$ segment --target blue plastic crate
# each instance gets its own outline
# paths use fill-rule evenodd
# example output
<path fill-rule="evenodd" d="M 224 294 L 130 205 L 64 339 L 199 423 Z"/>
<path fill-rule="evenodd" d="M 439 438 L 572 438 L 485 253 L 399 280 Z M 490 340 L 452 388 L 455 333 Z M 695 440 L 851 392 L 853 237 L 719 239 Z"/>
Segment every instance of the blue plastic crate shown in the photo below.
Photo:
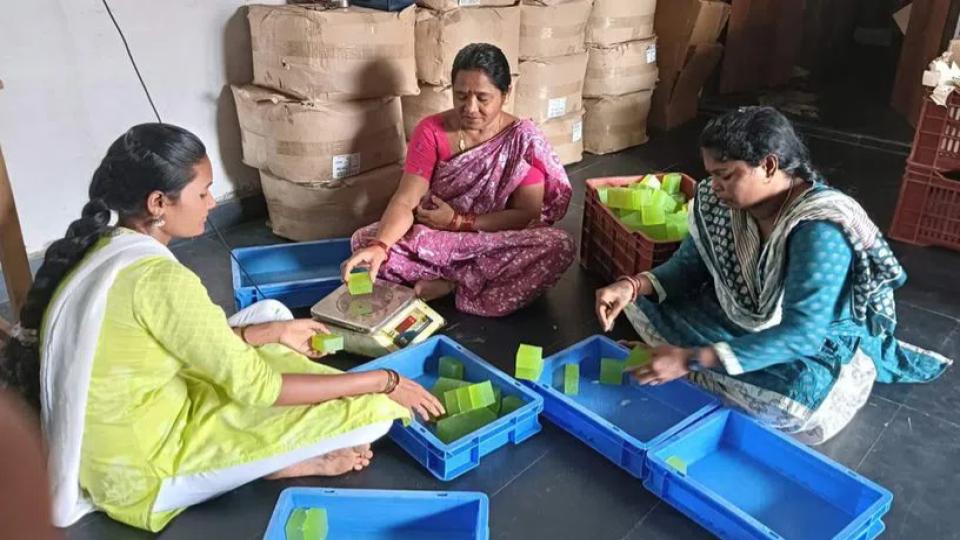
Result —
<path fill-rule="evenodd" d="M 328 528 L 328 540 L 485 540 L 489 538 L 489 499 L 484 493 L 336 489 L 314 488 L 288 488 L 281 493 L 265 534 L 263 540 L 286 540 L 285 527 L 290 514 L 297 508 L 323 508 L 327 510 Z"/>
<path fill-rule="evenodd" d="M 393 440 L 438 478 L 445 481 L 452 480 L 477 467 L 481 458 L 509 443 L 519 444 L 542 430 L 538 417 L 543 410 L 543 398 L 446 336 L 436 336 L 419 345 L 399 351 L 354 368 L 354 372 L 390 368 L 430 389 L 437 379 L 439 357 L 445 356 L 455 357 L 464 364 L 464 380 L 473 381 L 490 380 L 493 386 L 500 389 L 503 397 L 514 396 L 523 400 L 526 404 L 510 414 L 500 418 L 467 436 L 448 444 L 441 441 L 417 418 L 406 428 L 398 420 L 391 429 L 390 435 Z"/>
<path fill-rule="evenodd" d="M 670 441 L 654 449 L 648 456 L 651 471 L 645 484 L 648 489 L 708 530 L 722 538 L 742 540 L 759 539 L 819 540 L 824 539 L 869 540 L 879 535 L 884 528 L 881 518 L 891 507 L 892 493 L 784 435 L 768 428 L 740 413 L 723 409 L 713 413 Z M 686 475 L 665 462 L 675 456 L 686 464 Z"/>
<path fill-rule="evenodd" d="M 414 4 L 416 0 L 351 0 L 351 5 L 356 6 L 388 11 L 401 11 Z"/>
<path fill-rule="evenodd" d="M 544 416 L 639 479 L 645 478 L 647 451 L 721 406 L 719 400 L 714 396 L 685 381 L 675 381 L 661 386 L 642 386 L 627 381 L 621 386 L 604 385 L 597 383 L 601 358 L 624 359 L 629 351 L 604 336 L 593 336 L 546 359 L 542 375 L 537 382 L 527 383 L 544 397 Z M 572 363 L 580 365 L 579 396 L 568 396 L 562 393 L 563 366 Z"/>
<path fill-rule="evenodd" d="M 310 242 L 283 244 L 234 249 L 231 261 L 234 293 L 237 309 L 242 309 L 256 302 L 266 299 L 276 299 L 292 309 L 309 307 L 341 285 L 340 265 L 351 256 L 350 239 L 344 238 Z M 246 274 L 238 267 L 238 259 Z M 261 294 L 254 285 L 258 286 Z"/>

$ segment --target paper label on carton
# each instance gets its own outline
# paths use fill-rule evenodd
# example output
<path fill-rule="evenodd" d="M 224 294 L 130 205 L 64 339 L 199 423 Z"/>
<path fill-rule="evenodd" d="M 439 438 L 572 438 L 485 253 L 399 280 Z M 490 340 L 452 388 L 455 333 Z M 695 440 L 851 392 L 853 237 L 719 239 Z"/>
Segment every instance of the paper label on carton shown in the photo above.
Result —
<path fill-rule="evenodd" d="M 332 177 L 336 180 L 359 174 L 361 164 L 360 157 L 360 153 L 334 155 L 332 162 Z"/>
<path fill-rule="evenodd" d="M 577 142 L 582 140 L 583 132 L 583 120 L 578 120 L 573 123 L 572 128 L 572 142 Z"/>
<path fill-rule="evenodd" d="M 457 4 L 461 7 L 464 7 L 477 6 L 481 4 L 481 0 L 459 0 Z"/>
<path fill-rule="evenodd" d="M 657 52 L 656 45 L 651 45 L 646 51 L 646 62 L 649 64 L 655 63 L 657 58 Z"/>
<path fill-rule="evenodd" d="M 553 119 L 566 115 L 566 109 L 567 97 L 562 97 L 560 98 L 553 98 L 548 101 L 548 106 L 547 115 L 548 119 Z"/>

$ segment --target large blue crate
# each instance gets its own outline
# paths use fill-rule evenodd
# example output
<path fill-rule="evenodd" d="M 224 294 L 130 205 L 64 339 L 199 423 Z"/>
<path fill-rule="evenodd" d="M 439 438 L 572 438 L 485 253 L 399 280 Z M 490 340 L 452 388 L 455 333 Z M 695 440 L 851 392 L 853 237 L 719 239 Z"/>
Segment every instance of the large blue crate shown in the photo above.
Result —
<path fill-rule="evenodd" d="M 514 396 L 524 401 L 525 405 L 467 436 L 448 444 L 441 441 L 417 418 L 406 427 L 398 420 L 390 430 L 391 438 L 439 479 L 446 481 L 454 479 L 479 466 L 481 458 L 509 443 L 519 444 L 542 430 L 538 417 L 543 410 L 543 398 L 446 336 L 436 336 L 419 345 L 402 350 L 354 368 L 355 372 L 389 368 L 429 389 L 433 386 L 438 376 L 438 361 L 441 356 L 454 357 L 463 363 L 465 370 L 464 379 L 470 381 L 489 380 L 494 387 L 500 389 L 503 397 Z"/>
<path fill-rule="evenodd" d="M 231 261 L 235 302 L 238 310 L 265 299 L 276 299 L 292 309 L 310 307 L 342 284 L 340 266 L 351 255 L 350 238 L 336 239 L 233 249 Z"/>
<path fill-rule="evenodd" d="M 716 397 L 683 380 L 657 386 L 642 386 L 632 382 L 618 386 L 598 384 L 601 358 L 624 359 L 629 351 L 604 336 L 593 336 L 545 359 L 543 373 L 537 382 L 528 382 L 544 399 L 544 416 L 548 419 L 621 467 L 637 478 L 645 478 L 647 452 L 719 407 L 720 403 Z M 565 364 L 580 364 L 579 396 L 568 396 L 561 392 Z"/>
<path fill-rule="evenodd" d="M 891 508 L 892 494 L 880 486 L 776 431 L 767 428 L 743 414 L 721 408 L 670 441 L 648 453 L 649 474 L 645 484 L 648 489 L 711 532 L 722 538 L 741 540 L 759 539 L 818 540 L 827 539 L 850 540 L 872 540 L 885 530 L 881 518 Z M 685 475 L 666 463 L 672 456 L 686 463 Z"/>
<path fill-rule="evenodd" d="M 288 488 L 281 492 L 263 540 L 286 540 L 285 527 L 290 514 L 297 508 L 326 508 L 328 523 L 328 540 L 487 540 L 489 536 L 489 499 L 484 493 L 337 489 L 315 488 Z"/>
<path fill-rule="evenodd" d="M 416 0 L 351 0 L 350 4 L 354 6 L 363 7 L 388 11 L 401 11 L 414 4 Z"/>

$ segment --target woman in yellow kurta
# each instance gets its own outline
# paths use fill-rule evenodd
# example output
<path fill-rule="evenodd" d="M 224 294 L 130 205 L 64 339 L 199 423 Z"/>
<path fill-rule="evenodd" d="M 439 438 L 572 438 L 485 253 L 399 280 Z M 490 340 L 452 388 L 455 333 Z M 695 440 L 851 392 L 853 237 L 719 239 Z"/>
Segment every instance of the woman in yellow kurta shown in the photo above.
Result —
<path fill-rule="evenodd" d="M 313 475 L 334 475 L 364 468 L 372 456 L 368 444 L 385 434 L 395 419 L 409 420 L 411 408 L 425 417 L 444 413 L 440 403 L 419 385 L 390 371 L 348 375 L 306 359 L 317 354 L 309 346 L 311 336 L 326 329 L 312 320 L 295 320 L 285 307 L 274 301 L 261 302 L 229 319 L 213 304 L 198 277 L 174 259 L 166 246 L 172 239 L 200 235 L 214 202 L 209 192 L 213 174 L 202 143 L 191 133 L 171 125 L 145 124 L 133 128 L 114 143 L 95 174 L 82 218 L 70 225 L 66 237 L 49 247 L 3 366 L 4 379 L 14 381 L 39 400 L 48 453 L 54 524 L 65 527 L 96 508 L 125 523 L 156 532 L 185 508 L 255 479 Z M 119 214 L 119 226 L 109 227 L 111 210 Z"/>

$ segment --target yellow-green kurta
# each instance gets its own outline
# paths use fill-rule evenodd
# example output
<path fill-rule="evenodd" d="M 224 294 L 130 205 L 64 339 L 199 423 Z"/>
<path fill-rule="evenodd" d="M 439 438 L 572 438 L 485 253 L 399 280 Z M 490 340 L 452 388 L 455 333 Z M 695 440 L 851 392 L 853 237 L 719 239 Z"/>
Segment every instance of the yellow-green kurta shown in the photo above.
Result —
<path fill-rule="evenodd" d="M 123 269 L 110 289 L 90 382 L 80 469 L 80 484 L 94 505 L 117 520 L 157 532 L 183 509 L 155 513 L 151 510 L 164 479 L 221 469 L 285 453 L 378 422 L 400 418 L 409 420 L 409 412 L 382 394 L 340 399 L 313 406 L 273 407 L 281 387 L 281 373 L 340 373 L 335 369 L 315 363 L 280 344 L 251 348 L 233 333 L 222 310 L 212 302 L 198 277 L 178 262 L 164 258 L 148 258 Z"/>

